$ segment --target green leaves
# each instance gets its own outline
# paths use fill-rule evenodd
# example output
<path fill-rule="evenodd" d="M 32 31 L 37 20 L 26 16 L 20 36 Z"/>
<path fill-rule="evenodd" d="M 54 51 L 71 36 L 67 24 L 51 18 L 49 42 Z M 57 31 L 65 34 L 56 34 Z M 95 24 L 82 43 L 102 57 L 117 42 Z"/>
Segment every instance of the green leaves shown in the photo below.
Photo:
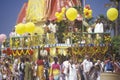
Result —
<path fill-rule="evenodd" d="M 119 53 L 120 51 L 120 36 L 115 36 L 111 39 L 113 40 L 111 41 L 113 49 L 115 53 Z"/>

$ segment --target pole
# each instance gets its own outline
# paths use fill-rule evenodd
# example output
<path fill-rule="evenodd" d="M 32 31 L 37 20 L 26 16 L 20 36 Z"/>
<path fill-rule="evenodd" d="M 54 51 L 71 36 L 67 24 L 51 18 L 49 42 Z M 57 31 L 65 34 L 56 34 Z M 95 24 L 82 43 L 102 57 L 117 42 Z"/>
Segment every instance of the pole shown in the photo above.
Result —
<path fill-rule="evenodd" d="M 87 0 L 84 0 L 83 3 L 83 7 L 85 7 L 86 1 Z"/>
<path fill-rule="evenodd" d="M 84 5 L 85 7 L 86 0 L 79 0 L 81 1 L 82 11 L 82 18 L 83 16 L 82 25 L 82 34 L 84 31 L 83 20 L 85 20 L 83 11 L 84 9 Z"/>
<path fill-rule="evenodd" d="M 118 0 L 118 9 L 117 7 L 118 11 L 118 17 L 117 24 L 118 26 L 117 25 L 118 29 L 118 35 L 120 35 L 120 22 L 119 24 L 120 20 L 120 0 Z"/>
<path fill-rule="evenodd" d="M 119 12 L 120 4 L 120 0 L 116 0 L 117 6 L 116 4 L 116 8 L 118 11 L 118 17 L 116 21 L 115 22 L 115 31 L 116 29 L 115 36 L 116 36 L 120 35 L 119 31 L 120 32 L 119 18 L 120 18 Z"/>

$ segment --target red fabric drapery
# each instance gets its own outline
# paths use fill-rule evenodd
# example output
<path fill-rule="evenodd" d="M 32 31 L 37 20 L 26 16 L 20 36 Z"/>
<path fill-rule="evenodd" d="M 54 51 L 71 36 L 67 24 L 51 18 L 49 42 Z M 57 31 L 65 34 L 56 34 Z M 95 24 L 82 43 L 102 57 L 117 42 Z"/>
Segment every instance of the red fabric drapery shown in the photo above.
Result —
<path fill-rule="evenodd" d="M 52 1 L 48 1 L 49 7 L 46 8 L 48 8 L 47 11 L 49 11 L 45 14 L 48 16 L 46 16 L 48 20 L 52 21 L 55 20 L 56 20 L 55 13 L 60 11 L 62 7 L 66 7 L 67 8 L 80 5 L 82 4 L 78 1 L 80 0 L 50 0 Z M 26 11 L 27 6 L 28 2 L 25 2 L 22 7 L 19 14 L 16 22 L 17 24 L 25 21 Z M 81 20 L 82 18 L 82 16 L 78 16 L 78 18 L 76 19 Z"/>
<path fill-rule="evenodd" d="M 55 14 L 58 10 L 59 11 L 60 8 L 61 10 L 60 4 L 60 0 L 52 0 L 51 2 L 51 6 L 50 11 L 49 20 L 51 21 L 56 19 Z"/>
<path fill-rule="evenodd" d="M 19 14 L 18 13 L 18 18 L 17 19 L 16 24 L 23 22 L 25 18 L 26 14 L 27 2 L 25 2 L 22 7 Z"/>

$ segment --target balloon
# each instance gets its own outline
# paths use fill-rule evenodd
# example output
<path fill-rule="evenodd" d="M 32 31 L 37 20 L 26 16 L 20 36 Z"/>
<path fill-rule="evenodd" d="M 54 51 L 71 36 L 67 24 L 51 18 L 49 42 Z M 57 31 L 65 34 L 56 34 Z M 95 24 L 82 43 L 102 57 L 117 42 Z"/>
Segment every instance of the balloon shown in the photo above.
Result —
<path fill-rule="evenodd" d="M 25 32 L 25 24 L 21 23 L 20 23 L 18 24 L 17 24 L 15 28 L 15 32 L 18 34 L 24 34 Z"/>
<path fill-rule="evenodd" d="M 68 19 L 68 20 L 73 21 L 77 18 L 78 13 L 76 9 L 74 8 L 70 8 L 66 11 L 66 15 Z"/>
<path fill-rule="evenodd" d="M 0 34 L 0 43 L 4 42 L 7 37 L 5 34 Z"/>
<path fill-rule="evenodd" d="M 44 34 L 44 29 L 41 27 L 35 27 L 34 33 L 43 34 Z"/>
<path fill-rule="evenodd" d="M 108 8 L 107 14 L 107 18 L 112 21 L 116 20 L 118 16 L 118 10 L 115 8 L 110 8 L 109 10 Z"/>
<path fill-rule="evenodd" d="M 30 22 L 26 23 L 26 27 L 25 25 L 26 29 L 26 32 L 30 33 L 34 32 L 35 28 L 35 24 L 33 22 Z"/>

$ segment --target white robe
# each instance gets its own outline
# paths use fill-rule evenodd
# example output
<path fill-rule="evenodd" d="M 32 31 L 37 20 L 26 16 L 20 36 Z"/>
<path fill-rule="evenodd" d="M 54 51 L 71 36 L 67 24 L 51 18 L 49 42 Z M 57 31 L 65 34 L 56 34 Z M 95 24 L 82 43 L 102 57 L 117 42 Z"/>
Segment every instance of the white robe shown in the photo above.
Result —
<path fill-rule="evenodd" d="M 73 65 L 69 64 L 69 80 L 77 80 L 77 70 L 75 64 L 71 64 Z"/>
<path fill-rule="evenodd" d="M 94 33 L 103 33 L 104 32 L 103 27 L 103 23 L 97 23 L 94 29 Z"/>

